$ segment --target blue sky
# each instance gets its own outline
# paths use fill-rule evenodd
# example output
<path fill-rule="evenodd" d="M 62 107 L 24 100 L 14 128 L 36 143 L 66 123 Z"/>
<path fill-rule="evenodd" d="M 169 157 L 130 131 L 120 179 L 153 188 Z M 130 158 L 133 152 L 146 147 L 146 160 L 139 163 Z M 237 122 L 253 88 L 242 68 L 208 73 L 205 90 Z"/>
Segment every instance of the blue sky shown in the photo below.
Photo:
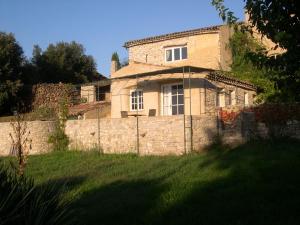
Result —
<path fill-rule="evenodd" d="M 154 0 L 150 1 L 140 0 L 114 0 L 110 1 L 94 0 L 0 0 L 0 31 L 10 32 L 14 33 L 16 38 L 23 48 L 24 52 L 27 57 L 31 57 L 33 45 L 38 44 L 43 50 L 47 47 L 49 43 L 55 43 L 59 41 L 75 41 L 84 45 L 86 52 L 94 57 L 97 63 L 98 71 L 109 76 L 110 61 L 111 55 L 114 51 L 118 52 L 121 59 L 127 58 L 127 51 L 122 47 L 125 41 L 136 39 L 167 33 L 208 26 L 213 25 L 222 24 L 217 12 L 210 4 L 211 0 Z M 235 12 L 236 16 L 243 20 L 243 12 L 244 0 L 226 0 L 225 5 Z"/>

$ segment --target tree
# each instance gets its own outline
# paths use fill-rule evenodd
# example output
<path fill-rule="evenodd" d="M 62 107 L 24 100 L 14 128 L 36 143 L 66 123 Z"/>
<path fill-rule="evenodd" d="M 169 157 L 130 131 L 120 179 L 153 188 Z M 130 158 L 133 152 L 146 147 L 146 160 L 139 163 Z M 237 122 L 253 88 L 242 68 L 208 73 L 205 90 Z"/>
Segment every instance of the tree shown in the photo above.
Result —
<path fill-rule="evenodd" d="M 117 52 L 115 52 L 112 54 L 111 61 L 115 61 L 116 63 L 117 69 L 118 71 L 121 67 L 121 65 L 119 57 Z"/>
<path fill-rule="evenodd" d="M 277 85 L 281 92 L 279 97 L 284 100 L 293 101 L 300 101 L 300 31 L 300 2 L 295 0 L 246 0 L 246 9 L 249 14 L 249 17 L 252 22 L 252 27 L 256 27 L 259 32 L 264 35 L 275 43 L 280 47 L 286 50 L 286 52 L 280 55 L 266 58 L 263 62 L 265 66 L 271 69 L 275 69 L 279 73 L 274 77 L 271 78 L 276 81 Z"/>
<path fill-rule="evenodd" d="M 271 71 L 269 78 L 276 83 L 279 92 L 277 92 L 277 99 L 284 101 L 300 101 L 300 31 L 300 1 L 276 0 L 243 0 L 247 3 L 245 8 L 249 14 L 249 18 L 252 23 L 251 28 L 255 27 L 260 33 L 270 39 L 280 47 L 284 48 L 286 52 L 280 55 L 269 57 L 265 54 L 257 53 L 248 54 L 248 58 L 254 62 L 257 66 L 265 69 Z M 212 5 L 214 5 L 219 12 L 223 20 L 233 25 L 238 20 L 229 9 L 224 6 L 224 0 L 212 0 Z M 251 29 L 243 29 L 250 31 L 251 34 Z"/>
<path fill-rule="evenodd" d="M 17 94 L 22 86 L 21 78 L 22 70 L 22 66 L 24 62 L 23 50 L 17 42 L 13 34 L 11 33 L 8 34 L 0 31 L 0 113 L 5 113 L 9 112 L 17 100 Z"/>
<path fill-rule="evenodd" d="M 74 42 L 69 43 L 65 42 L 60 42 L 56 44 L 50 44 L 44 52 L 43 52 L 39 46 L 34 46 L 33 55 L 31 62 L 35 68 L 36 78 L 34 79 L 37 84 L 37 82 L 56 83 L 60 82 L 69 83 L 81 83 L 88 82 L 101 79 L 100 75 L 96 69 L 96 65 L 95 61 L 92 56 L 85 54 L 85 50 L 83 46 L 73 41 Z"/>

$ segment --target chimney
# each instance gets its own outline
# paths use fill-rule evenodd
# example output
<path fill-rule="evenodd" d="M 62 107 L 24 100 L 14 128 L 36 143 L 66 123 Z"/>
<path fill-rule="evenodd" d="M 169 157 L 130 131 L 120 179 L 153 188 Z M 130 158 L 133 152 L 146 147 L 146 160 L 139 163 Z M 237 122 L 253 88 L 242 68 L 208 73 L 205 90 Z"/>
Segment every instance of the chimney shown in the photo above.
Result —
<path fill-rule="evenodd" d="M 116 61 L 114 60 L 111 61 L 110 76 L 111 76 L 118 70 L 118 66 Z"/>

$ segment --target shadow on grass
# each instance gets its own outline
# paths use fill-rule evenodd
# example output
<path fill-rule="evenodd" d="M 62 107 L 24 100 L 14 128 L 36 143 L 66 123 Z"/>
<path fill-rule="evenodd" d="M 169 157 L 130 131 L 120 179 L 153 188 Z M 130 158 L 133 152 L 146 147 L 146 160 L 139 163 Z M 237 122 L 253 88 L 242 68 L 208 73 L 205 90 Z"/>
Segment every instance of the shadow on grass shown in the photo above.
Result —
<path fill-rule="evenodd" d="M 176 164 L 170 171 L 158 172 L 158 176 L 151 177 L 146 174 L 144 178 L 134 178 L 115 181 L 88 191 L 71 204 L 81 224 L 123 225 L 160 224 L 183 224 L 191 225 L 196 224 L 237 225 L 241 224 L 276 225 L 282 224 L 286 225 L 299 224 L 300 220 L 300 142 L 292 140 L 279 140 L 277 141 L 263 141 L 251 142 L 231 150 L 220 147 L 201 155 L 182 156 L 183 160 L 173 159 Z M 152 168 L 153 172 L 167 170 L 167 167 L 159 166 L 156 168 Z M 75 186 L 81 183 L 79 178 L 79 182 L 75 181 Z"/>
<path fill-rule="evenodd" d="M 219 171 L 228 171 L 228 175 L 210 182 L 204 184 L 199 182 L 185 198 L 177 202 L 177 204 L 165 211 L 164 215 L 156 224 L 221 224 L 259 224 L 264 225 L 268 224 L 273 225 L 278 224 L 299 224 L 300 220 L 300 142 L 293 140 L 275 140 L 270 143 L 270 141 L 262 141 L 249 143 L 231 150 L 226 149 L 223 153 L 220 149 L 208 153 L 208 158 L 202 163 L 198 165 L 200 170 L 212 164 Z"/>

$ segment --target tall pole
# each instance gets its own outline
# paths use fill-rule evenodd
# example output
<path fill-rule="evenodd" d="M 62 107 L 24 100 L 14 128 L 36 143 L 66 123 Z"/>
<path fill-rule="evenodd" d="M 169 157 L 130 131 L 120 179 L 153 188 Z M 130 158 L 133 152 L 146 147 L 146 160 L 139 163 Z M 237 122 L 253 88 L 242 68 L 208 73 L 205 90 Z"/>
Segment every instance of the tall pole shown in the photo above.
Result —
<path fill-rule="evenodd" d="M 136 142 L 137 153 L 139 156 L 139 117 L 138 113 L 139 109 L 139 103 L 138 88 L 138 76 L 136 73 L 136 94 L 137 100 L 136 98 L 137 103 L 137 107 L 136 110 L 137 110 L 136 117 L 136 140 L 137 144 Z"/>
<path fill-rule="evenodd" d="M 190 126 L 190 152 L 192 152 L 193 146 L 192 134 L 193 136 L 192 129 L 192 116 L 191 112 L 192 108 L 191 103 L 192 103 L 191 98 L 191 70 L 190 70 L 191 68 L 189 67 L 189 104 L 190 110 L 189 110 Z"/>
<path fill-rule="evenodd" d="M 100 104 L 97 108 L 97 120 L 98 136 L 98 150 L 101 154 L 101 149 L 100 134 Z M 98 100 L 100 99 L 99 85 L 99 81 L 98 80 L 97 90 Z"/>
<path fill-rule="evenodd" d="M 185 78 L 184 76 L 185 70 L 184 66 L 183 69 L 183 75 L 182 73 L 183 77 L 183 94 L 184 104 L 184 108 L 183 113 L 184 111 L 183 117 L 183 121 L 184 129 L 183 134 L 184 132 L 184 151 L 185 155 L 187 153 L 186 148 L 186 127 L 185 112 L 185 104 L 186 106 L 185 101 Z"/>

